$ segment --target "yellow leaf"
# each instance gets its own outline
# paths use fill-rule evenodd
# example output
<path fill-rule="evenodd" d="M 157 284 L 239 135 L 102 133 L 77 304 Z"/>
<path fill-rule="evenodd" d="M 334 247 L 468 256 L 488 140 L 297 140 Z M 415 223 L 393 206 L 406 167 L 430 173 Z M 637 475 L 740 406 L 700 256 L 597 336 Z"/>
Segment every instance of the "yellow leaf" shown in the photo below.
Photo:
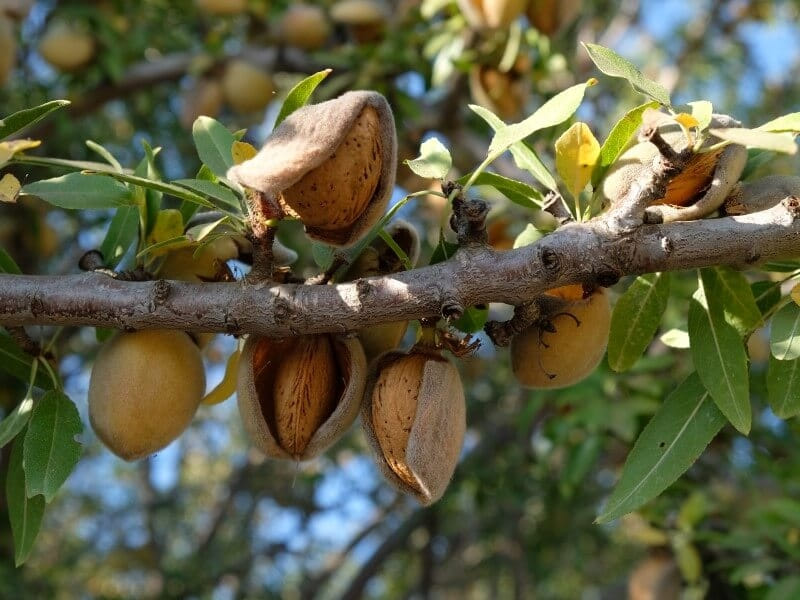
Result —
<path fill-rule="evenodd" d="M 223 378 L 220 383 L 203 398 L 202 403 L 206 405 L 212 405 L 220 403 L 227 399 L 236 391 L 239 360 L 240 356 L 240 352 L 237 348 L 230 356 L 227 362 L 225 372 Z"/>
<path fill-rule="evenodd" d="M 12 140 L 8 141 L 0 142 L 0 165 L 1 165 L 7 162 L 17 153 L 29 149 L 38 147 L 42 142 L 39 140 Z"/>
<path fill-rule="evenodd" d="M 0 181 L 0 202 L 15 203 L 17 199 L 17 196 L 21 187 L 20 183 L 16 177 L 10 173 L 4 175 Z"/>
<path fill-rule="evenodd" d="M 232 146 L 232 156 L 235 164 L 239 164 L 254 157 L 257 153 L 256 148 L 247 142 L 235 141 Z"/>
<path fill-rule="evenodd" d="M 147 237 L 147 244 L 150 245 L 156 244 L 181 236 L 184 228 L 182 216 L 179 210 L 175 209 L 164 209 L 159 212 L 156 218 L 156 221 L 150 233 Z M 150 254 L 156 256 L 169 252 L 175 249 L 174 245 L 153 250 Z"/>
<path fill-rule="evenodd" d="M 800 283 L 797 283 L 792 289 L 790 293 L 790 295 L 792 299 L 796 304 L 800 305 Z"/>
<path fill-rule="evenodd" d="M 686 128 L 698 127 L 700 124 L 698 120 L 693 116 L 687 113 L 680 113 L 674 116 L 674 120 Z"/>
<path fill-rule="evenodd" d="M 600 145 L 588 126 L 582 122 L 577 122 L 561 135 L 555 144 L 557 171 L 564 182 L 569 192 L 576 198 L 587 184 L 600 153 Z"/>

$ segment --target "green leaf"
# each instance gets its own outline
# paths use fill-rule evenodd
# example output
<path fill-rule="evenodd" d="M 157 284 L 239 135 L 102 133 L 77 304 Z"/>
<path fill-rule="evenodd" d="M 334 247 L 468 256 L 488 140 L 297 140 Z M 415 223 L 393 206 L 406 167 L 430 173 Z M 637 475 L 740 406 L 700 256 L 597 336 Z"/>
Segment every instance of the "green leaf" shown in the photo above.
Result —
<path fill-rule="evenodd" d="M 770 313 L 775 306 L 780 303 L 781 297 L 780 286 L 774 282 L 770 281 L 757 281 L 750 286 L 756 303 L 762 316 Z"/>
<path fill-rule="evenodd" d="M 3 371 L 23 382 L 28 383 L 33 363 L 36 359 L 23 351 L 6 332 L 0 330 L 0 371 Z M 52 387 L 52 382 L 42 370 L 38 370 L 36 378 L 35 385 L 42 389 L 48 389 Z"/>
<path fill-rule="evenodd" d="M 21 274 L 21 271 L 11 256 L 2 248 L 0 248 L 0 273 L 17 274 Z"/>
<path fill-rule="evenodd" d="M 513 243 L 513 249 L 515 249 L 532 244 L 536 242 L 545 236 L 545 233 L 538 229 L 532 224 L 530 223 L 526 225 L 524 230 L 518 234 Z"/>
<path fill-rule="evenodd" d="M 25 396 L 15 408 L 12 412 L 7 415 L 0 423 L 0 449 L 11 441 L 25 426 L 31 417 L 33 406 L 33 388 L 38 369 L 39 362 L 35 361 L 32 365 L 27 392 Z"/>
<path fill-rule="evenodd" d="M 307 103 L 311 95 L 316 88 L 332 71 L 332 69 L 326 69 L 313 74 L 296 84 L 289 92 L 281 107 L 275 123 L 275 128 L 287 117 L 293 112 Z"/>
<path fill-rule="evenodd" d="M 796 600 L 800 595 L 800 576 L 796 575 L 789 575 L 774 584 L 770 585 L 769 590 L 762 600 Z"/>
<path fill-rule="evenodd" d="M 154 227 L 162 207 L 163 191 L 154 189 L 146 186 L 139 186 L 144 192 L 145 206 L 147 218 L 146 221 L 145 235 L 150 234 L 152 227 Z M 145 156 L 137 167 L 134 175 L 141 177 L 145 177 L 147 180 L 161 182 L 162 178 L 155 164 L 156 159 L 156 155 L 160 152 L 160 148 L 153 149 L 146 140 L 142 140 L 142 145 L 145 152 Z"/>
<path fill-rule="evenodd" d="M 498 157 L 513 145 L 528 137 L 537 131 L 563 123 L 573 115 L 581 103 L 589 83 L 583 83 L 572 86 L 558 94 L 546 102 L 529 117 L 518 123 L 506 126 L 497 130 L 489 146 L 489 157 L 490 161 Z"/>
<path fill-rule="evenodd" d="M 800 359 L 790 360 L 778 360 L 774 356 L 770 356 L 766 379 L 768 394 L 768 402 L 777 416 L 785 419 L 800 414 Z"/>
<path fill-rule="evenodd" d="M 448 242 L 445 238 L 442 230 L 440 230 L 439 242 L 435 248 L 428 264 L 433 265 L 447 260 L 455 254 L 459 247 L 458 244 Z"/>
<path fill-rule="evenodd" d="M 99 155 L 114 168 L 117 172 L 123 172 L 124 170 L 122 166 L 109 150 L 100 144 L 91 140 L 85 140 L 85 145 Z"/>
<path fill-rule="evenodd" d="M 632 367 L 642 355 L 651 342 L 659 326 L 669 298 L 670 278 L 668 273 L 651 273 L 637 278 L 634 282 L 617 301 L 612 315 L 608 351 L 609 364 L 614 371 L 622 372 Z"/>
<path fill-rule="evenodd" d="M 326 270 L 333 264 L 334 248 L 330 246 L 317 242 L 312 242 L 312 256 L 319 269 Z"/>
<path fill-rule="evenodd" d="M 649 108 L 656 108 L 659 104 L 655 102 L 648 102 L 628 111 L 614 126 L 601 147 L 599 159 L 593 171 L 591 181 L 593 187 L 597 187 L 598 183 L 602 180 L 606 172 L 626 148 L 641 124 L 643 112 Z"/>
<path fill-rule="evenodd" d="M 696 460 L 725 423 L 725 419 L 704 388 L 697 374 L 693 373 L 670 395 L 641 433 L 627 459 L 619 481 L 597 521 L 603 523 L 620 517 L 640 507 L 657 496 L 678 479 Z"/>
<path fill-rule="evenodd" d="M 26 479 L 26 492 L 29 499 L 41 493 L 49 503 L 79 461 L 82 451 L 82 445 L 75 440 L 75 436 L 82 432 L 83 427 L 76 405 L 61 391 L 50 390 L 36 404 L 25 436 L 24 451 L 24 460 Z"/>
<path fill-rule="evenodd" d="M 129 189 L 124 185 L 108 177 L 97 175 L 88 175 L 80 173 L 71 173 L 62 176 L 27 184 L 22 189 L 22 193 L 34 195 L 55 206 L 67 209 L 92 209 L 115 208 L 122 206 L 128 206 L 133 204 L 133 197 Z"/>
<path fill-rule="evenodd" d="M 690 301 L 688 320 L 688 328 L 694 365 L 700 378 L 721 411 L 739 431 L 745 434 L 749 433 L 752 418 L 749 395 L 749 385 L 747 359 L 742 338 L 734 328 L 725 321 L 722 307 L 706 287 L 706 280 L 701 276 L 700 284 L 696 294 Z"/>
<path fill-rule="evenodd" d="M 420 149 L 420 155 L 416 158 L 412 160 L 407 160 L 403 162 L 416 174 L 421 177 L 431 179 L 444 179 L 452 166 L 452 159 L 448 150 L 437 137 L 432 137 L 421 144 Z"/>
<path fill-rule="evenodd" d="M 7 138 L 28 126 L 34 124 L 42 119 L 52 112 L 70 104 L 69 100 L 54 100 L 30 109 L 23 110 L 6 117 L 0 121 L 0 140 Z"/>
<path fill-rule="evenodd" d="M 772 355 L 779 360 L 792 360 L 800 358 L 800 307 L 793 302 L 789 302 L 776 313 L 771 322 L 771 349 Z"/>
<path fill-rule="evenodd" d="M 227 170 L 234 165 L 231 151 L 232 145 L 236 140 L 232 133 L 219 122 L 209 117 L 201 116 L 194 122 L 192 132 L 198 155 L 203 163 L 208 166 L 216 176 L 222 178 L 226 177 Z"/>
<path fill-rule="evenodd" d="M 796 112 L 781 116 L 766 123 L 756 129 L 771 132 L 800 132 L 800 112 Z"/>
<path fill-rule="evenodd" d="M 731 325 L 744 337 L 762 324 L 762 317 L 749 283 L 741 272 L 728 267 L 718 267 L 713 269 L 704 269 L 703 273 L 710 291 L 723 307 L 726 321 Z"/>
<path fill-rule="evenodd" d="M 149 190 L 153 190 L 167 194 L 183 200 L 197 204 L 211 209 L 215 208 L 214 205 L 202 196 L 198 194 L 180 186 L 156 180 L 152 180 L 145 177 L 121 173 L 108 172 L 102 174 L 106 179 L 117 180 L 133 184 Z"/>
<path fill-rule="evenodd" d="M 538 181 L 548 189 L 553 190 L 557 190 L 557 184 L 554 178 L 533 149 L 523 142 L 517 142 L 509 148 L 511 154 L 517 167 L 528 172 Z M 502 128 L 507 126 L 502 120 L 489 110 L 481 106 L 475 105 L 468 105 L 470 109 L 490 125 L 495 132 Z"/>
<path fill-rule="evenodd" d="M 13 445 L 9 462 L 6 483 L 6 496 L 9 516 L 14 542 L 15 565 L 18 567 L 26 561 L 30 554 L 35 540 L 40 529 L 45 508 L 45 498 L 40 495 L 29 498 L 26 494 L 26 483 L 25 472 L 23 468 L 23 438 L 19 437 Z"/>
<path fill-rule="evenodd" d="M 386 230 L 382 229 L 379 233 L 379 235 L 385 244 L 391 249 L 398 259 L 400 259 L 404 269 L 409 270 L 414 268 L 414 266 L 406 253 Z"/>
<path fill-rule="evenodd" d="M 488 304 L 474 306 L 468 307 L 460 318 L 451 323 L 452 325 L 464 333 L 474 333 L 482 330 L 488 318 Z"/>
<path fill-rule="evenodd" d="M 529 185 L 519 181 L 493 173 L 484 171 L 477 176 L 473 181 L 472 185 L 486 185 L 492 187 L 504 195 L 513 202 L 525 208 L 532 209 L 536 209 L 541 208 L 544 200 L 542 194 L 535 188 Z M 458 179 L 458 182 L 464 184 L 472 177 L 468 174 Z"/>
<path fill-rule="evenodd" d="M 100 247 L 100 251 L 108 267 L 113 268 L 117 265 L 137 238 L 139 230 L 139 212 L 136 206 L 126 206 L 118 208 L 112 219 L 105 237 Z"/>
<path fill-rule="evenodd" d="M 699 101 L 688 102 L 688 104 L 691 108 L 691 115 L 697 120 L 700 131 L 704 131 L 711 123 L 713 115 L 713 106 L 711 102 L 703 100 Z"/>
<path fill-rule="evenodd" d="M 216 183 L 200 179 L 180 179 L 172 182 L 173 183 L 187 188 L 216 200 L 225 206 L 219 207 L 228 211 L 233 210 L 237 215 L 242 213 L 241 204 L 238 197 L 228 188 Z"/>
<path fill-rule="evenodd" d="M 724 129 L 711 129 L 710 133 L 723 140 L 742 145 L 748 148 L 756 148 L 794 155 L 797 151 L 797 144 L 794 139 L 794 135 L 789 133 L 775 133 L 753 129 L 739 128 L 726 128 Z"/>
<path fill-rule="evenodd" d="M 588 52 L 591 59 L 600 71 L 609 76 L 626 79 L 635 90 L 649 97 L 665 106 L 670 106 L 669 93 L 664 87 L 644 76 L 639 69 L 626 59 L 622 57 L 612 50 L 599 45 L 588 43 L 582 43 Z"/>

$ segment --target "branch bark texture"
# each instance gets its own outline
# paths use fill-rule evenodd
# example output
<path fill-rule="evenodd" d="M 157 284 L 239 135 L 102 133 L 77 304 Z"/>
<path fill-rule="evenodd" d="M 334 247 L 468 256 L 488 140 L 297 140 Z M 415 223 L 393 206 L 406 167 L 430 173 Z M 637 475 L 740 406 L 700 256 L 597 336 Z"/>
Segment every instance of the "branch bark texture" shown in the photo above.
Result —
<path fill-rule="evenodd" d="M 800 201 L 789 197 L 773 208 L 749 215 L 656 225 L 643 225 L 630 232 L 620 232 L 606 220 L 612 215 L 581 224 L 568 224 L 533 245 L 501 253 L 481 245 L 466 245 L 446 262 L 406 272 L 333 285 L 221 283 L 196 284 L 176 281 L 119 281 L 98 272 L 65 276 L 0 275 L 0 325 L 8 327 L 39 324 L 99 326 L 129 330 L 159 328 L 276 336 L 353 331 L 373 324 L 438 316 L 446 306 L 502 302 L 518 305 L 529 301 L 549 289 L 568 284 L 613 282 L 621 276 L 722 265 L 745 266 L 767 260 L 800 256 Z"/>

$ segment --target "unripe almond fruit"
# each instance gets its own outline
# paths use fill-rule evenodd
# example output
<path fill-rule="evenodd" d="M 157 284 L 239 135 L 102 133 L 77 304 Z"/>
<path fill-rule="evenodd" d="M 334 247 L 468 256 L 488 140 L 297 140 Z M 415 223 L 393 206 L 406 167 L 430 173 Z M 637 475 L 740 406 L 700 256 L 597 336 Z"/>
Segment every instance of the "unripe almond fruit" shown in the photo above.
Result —
<path fill-rule="evenodd" d="M 275 87 L 270 75 L 258 67 L 242 59 L 234 59 L 227 64 L 222 79 L 222 89 L 225 100 L 230 107 L 238 113 L 245 114 L 263 111 L 273 98 Z"/>
<path fill-rule="evenodd" d="M 42 57 L 56 69 L 67 72 L 76 71 L 90 62 L 94 55 L 95 49 L 95 42 L 92 36 L 73 25 L 63 22 L 57 22 L 48 27 L 38 46 L 38 50 Z"/>
<path fill-rule="evenodd" d="M 486 65 L 475 65 L 470 69 L 469 82 L 470 90 L 473 100 L 506 120 L 516 118 L 521 112 L 527 99 L 528 93 L 525 79 Z"/>
<path fill-rule="evenodd" d="M 329 36 L 331 29 L 322 8 L 314 5 L 300 4 L 293 4 L 287 10 L 283 17 L 281 28 L 281 33 L 284 41 L 289 45 L 306 50 L 316 50 L 323 47 Z"/>
<path fill-rule="evenodd" d="M 507 27 L 523 13 L 528 0 L 458 0 L 458 4 L 465 17 L 471 26 L 477 28 L 502 28 Z"/>
<path fill-rule="evenodd" d="M 222 16 L 227 15 L 236 15 L 245 11 L 247 7 L 247 0 L 195 0 L 196 5 L 200 10 L 209 14 Z"/>
<path fill-rule="evenodd" d="M 16 61 L 16 55 L 17 45 L 14 27 L 11 21 L 0 13 L 0 86 L 4 85 L 14 68 Z"/>
<path fill-rule="evenodd" d="M 582 0 L 529 0 L 527 12 L 528 18 L 532 25 L 542 33 L 548 36 L 555 34 L 569 26 L 574 20 L 580 12 L 582 5 Z"/>
<path fill-rule="evenodd" d="M 347 430 L 355 419 L 363 392 L 366 375 L 366 364 L 360 343 L 352 338 L 340 338 L 326 334 L 277 339 L 251 336 L 246 342 L 241 355 L 237 388 L 239 408 L 243 423 L 254 444 L 270 457 L 295 460 L 306 460 L 318 455 L 338 440 Z"/>
<path fill-rule="evenodd" d="M 191 129 L 196 119 L 200 116 L 216 117 L 221 110 L 224 102 L 224 96 L 222 86 L 216 79 L 203 78 L 198 80 L 181 95 L 183 104 L 180 117 L 181 124 L 187 129 Z"/>
<path fill-rule="evenodd" d="M 113 453 L 126 460 L 135 460 L 149 455 L 165 447 L 184 431 L 193 417 L 205 391 L 205 373 L 199 350 L 187 333 L 171 330 L 145 330 L 131 333 L 120 333 L 101 348 L 92 369 L 88 394 L 89 416 L 93 428 L 98 436 Z"/>
<path fill-rule="evenodd" d="M 458 461 L 466 427 L 464 394 L 459 375 L 454 365 L 434 351 L 416 348 L 408 354 L 390 352 L 379 358 L 369 379 L 361 412 L 362 424 L 379 468 L 389 482 L 400 490 L 413 496 L 424 505 L 432 504 L 442 496 L 453 474 Z"/>
<path fill-rule="evenodd" d="M 596 367 L 604 355 L 608 342 L 611 312 L 607 293 L 604 288 L 599 288 L 587 298 L 583 298 L 582 286 L 574 285 L 549 290 L 546 294 L 562 300 L 566 303 L 548 317 L 549 324 L 536 323 L 513 338 L 510 348 L 513 374 L 523 386 L 535 388 L 560 388 L 572 385 L 588 376 Z M 556 331 L 548 331 L 550 325 Z"/>
<path fill-rule="evenodd" d="M 310 237 L 328 244 L 346 246 L 351 245 L 377 222 L 383 214 L 393 189 L 397 147 L 393 116 L 385 98 L 377 92 L 347 92 L 334 100 L 300 108 L 287 117 L 272 133 L 256 156 L 230 169 L 228 178 L 246 187 L 254 189 L 282 204 L 286 212 L 301 219 Z"/>
<path fill-rule="evenodd" d="M 384 7 L 374 0 L 340 0 L 331 7 L 330 12 L 332 20 L 336 23 L 346 25 L 352 37 L 356 42 L 365 43 L 375 41 L 382 36 L 387 17 Z"/>

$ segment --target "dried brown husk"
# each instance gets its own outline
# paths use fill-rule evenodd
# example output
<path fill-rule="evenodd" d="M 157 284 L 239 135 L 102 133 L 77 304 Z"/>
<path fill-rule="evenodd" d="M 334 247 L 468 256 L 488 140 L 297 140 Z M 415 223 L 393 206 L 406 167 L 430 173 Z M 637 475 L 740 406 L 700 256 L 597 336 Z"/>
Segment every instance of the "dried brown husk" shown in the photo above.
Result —
<path fill-rule="evenodd" d="M 335 381 L 335 390 L 325 390 L 312 400 L 324 406 L 315 406 L 313 417 L 319 424 L 304 447 L 295 452 L 288 450 L 279 443 L 274 398 L 274 387 L 280 371 L 287 367 L 284 360 L 301 337 L 285 338 L 271 338 L 251 336 L 246 340 L 240 360 L 237 389 L 239 411 L 245 428 L 255 446 L 272 458 L 291 460 L 308 460 L 322 453 L 344 435 L 356 417 L 363 394 L 366 375 L 366 361 L 359 341 L 354 338 L 347 338 L 326 334 L 319 334 L 331 343 L 335 364 L 325 366 L 335 371 L 332 379 L 325 375 L 325 381 Z M 310 372 L 305 375 L 318 377 L 319 373 Z"/>
<path fill-rule="evenodd" d="M 370 372 L 361 409 L 361 422 L 379 469 L 387 480 L 400 491 L 412 495 L 423 505 L 432 504 L 443 495 L 451 479 L 458 461 L 466 428 L 466 409 L 463 389 L 458 371 L 452 363 L 434 351 L 416 348 L 409 353 L 390 352 L 379 357 Z M 394 412 L 394 420 L 386 419 L 388 406 L 389 413 Z M 376 413 L 376 403 L 381 403 L 385 406 Z M 393 376 L 381 378 L 382 374 L 390 372 Z"/>
<path fill-rule="evenodd" d="M 354 91 L 325 102 L 300 108 L 287 117 L 272 133 L 255 157 L 228 170 L 228 177 L 239 184 L 256 190 L 278 202 L 283 200 L 282 193 L 302 180 L 305 176 L 326 163 L 347 140 L 349 134 L 365 110 L 372 109 L 377 116 L 377 135 L 374 161 L 379 167 L 379 176 L 371 197 L 359 216 L 350 224 L 334 229 L 306 224 L 306 232 L 312 238 L 332 245 L 349 246 L 365 234 L 384 213 L 393 189 L 396 165 L 397 145 L 394 120 L 390 106 L 381 94 L 371 91 Z M 342 173 L 331 173 L 333 178 L 320 192 L 320 203 L 331 199 L 330 185 L 337 186 L 336 177 L 341 177 Z"/>

